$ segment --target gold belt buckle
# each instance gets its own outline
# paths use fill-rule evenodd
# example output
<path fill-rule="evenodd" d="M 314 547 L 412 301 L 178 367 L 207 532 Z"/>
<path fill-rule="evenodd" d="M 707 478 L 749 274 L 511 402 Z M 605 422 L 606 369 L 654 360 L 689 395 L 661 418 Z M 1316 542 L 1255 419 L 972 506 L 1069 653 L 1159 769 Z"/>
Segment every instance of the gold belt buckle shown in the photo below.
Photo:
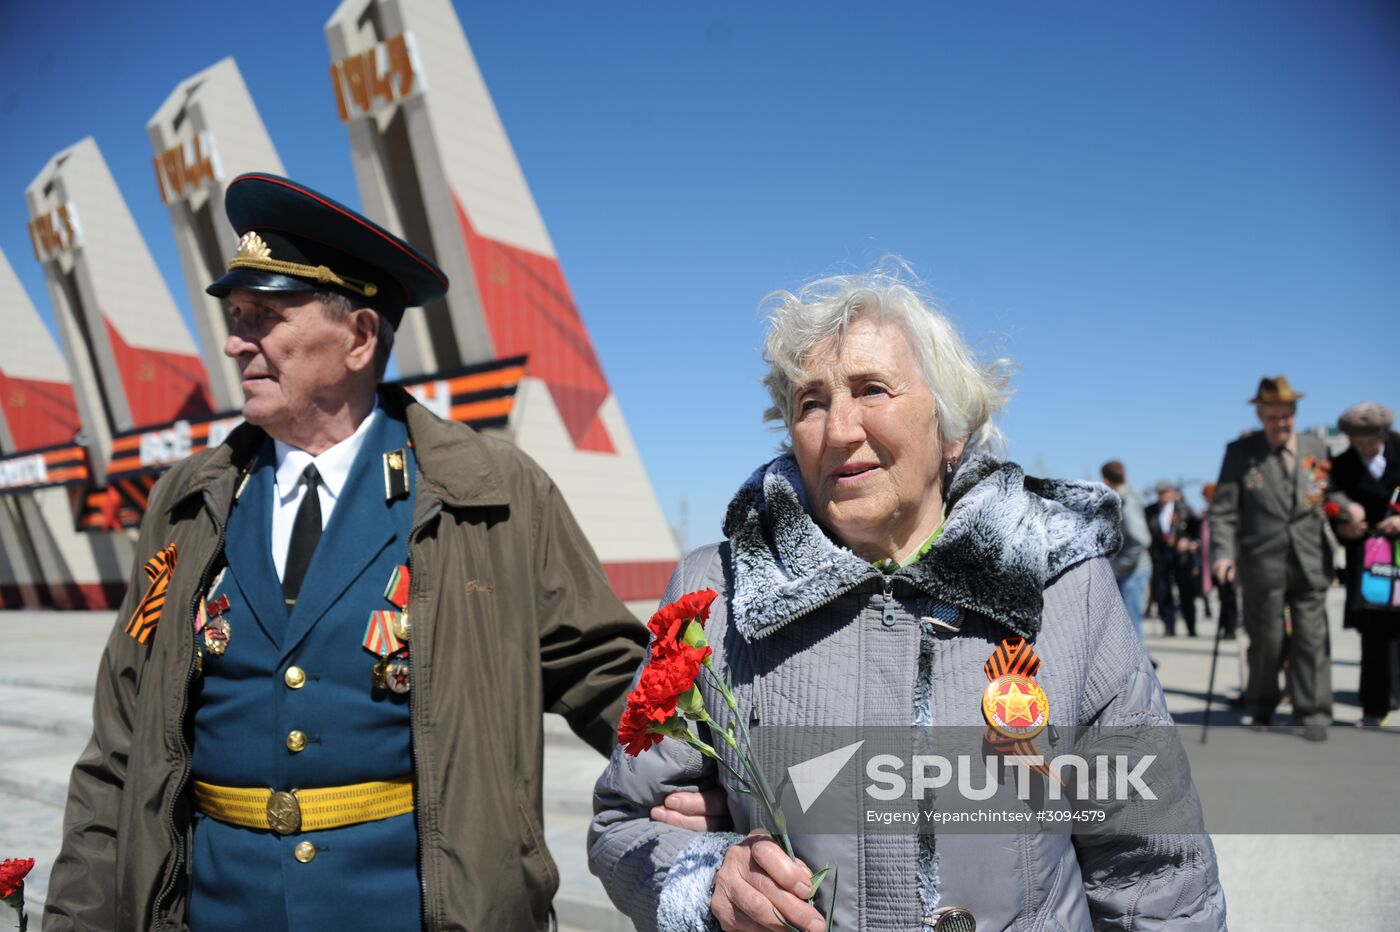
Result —
<path fill-rule="evenodd" d="M 271 830 L 278 835 L 288 835 L 298 833 L 302 822 L 300 803 L 294 791 L 275 791 L 271 793 L 266 806 L 266 813 Z"/>

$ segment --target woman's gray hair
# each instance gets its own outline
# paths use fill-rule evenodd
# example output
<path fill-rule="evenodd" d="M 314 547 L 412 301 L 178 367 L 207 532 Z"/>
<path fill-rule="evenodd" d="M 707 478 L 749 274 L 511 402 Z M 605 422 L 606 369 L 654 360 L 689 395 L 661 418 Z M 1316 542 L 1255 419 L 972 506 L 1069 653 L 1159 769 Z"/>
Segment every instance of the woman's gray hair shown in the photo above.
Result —
<path fill-rule="evenodd" d="M 376 382 L 383 379 L 394 344 L 395 331 L 393 326 L 381 313 L 375 311 L 378 323 L 375 362 L 375 372 Z M 340 291 L 328 290 L 315 293 L 314 297 L 320 301 L 326 314 L 333 320 L 342 320 L 355 310 L 360 309 L 348 295 Z"/>
<path fill-rule="evenodd" d="M 811 281 L 794 292 L 778 291 L 768 294 L 760 305 L 768 324 L 763 360 L 771 367 L 763 379 L 774 405 L 765 412 L 765 420 L 780 421 L 792 432 L 794 388 L 807 378 L 802 366 L 812 351 L 833 339 L 837 347 L 854 320 L 865 319 L 895 323 L 903 329 L 923 372 L 924 382 L 933 395 L 944 445 L 967 437 L 966 451 L 982 449 L 1002 454 L 1006 441 L 992 420 L 1010 398 L 1009 379 L 1013 363 L 1003 359 L 980 363 L 952 324 L 933 304 L 900 276 L 905 267 L 896 263 L 892 270 L 881 267 L 869 273 L 832 276 Z"/>

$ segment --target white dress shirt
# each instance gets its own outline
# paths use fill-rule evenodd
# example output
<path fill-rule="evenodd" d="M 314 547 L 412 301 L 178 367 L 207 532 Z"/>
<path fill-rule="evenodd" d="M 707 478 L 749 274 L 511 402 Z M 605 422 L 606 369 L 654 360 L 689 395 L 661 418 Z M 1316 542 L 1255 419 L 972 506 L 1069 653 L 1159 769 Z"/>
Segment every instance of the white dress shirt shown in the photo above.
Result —
<path fill-rule="evenodd" d="M 1384 448 L 1372 459 L 1363 461 L 1369 473 L 1379 482 L 1387 467 L 1387 461 L 1385 457 Z"/>
<path fill-rule="evenodd" d="M 321 480 L 318 488 L 323 530 L 327 524 L 373 419 L 379 416 L 377 401 L 375 407 L 351 435 L 315 457 L 308 453 L 279 440 L 274 440 L 276 463 L 271 530 L 272 557 L 279 580 L 283 577 L 295 518 L 306 489 L 302 474 L 308 465 L 314 463 Z"/>
<path fill-rule="evenodd" d="M 1168 501 L 1162 505 L 1158 513 L 1159 529 L 1164 536 L 1172 533 L 1175 505 L 1175 501 Z"/>

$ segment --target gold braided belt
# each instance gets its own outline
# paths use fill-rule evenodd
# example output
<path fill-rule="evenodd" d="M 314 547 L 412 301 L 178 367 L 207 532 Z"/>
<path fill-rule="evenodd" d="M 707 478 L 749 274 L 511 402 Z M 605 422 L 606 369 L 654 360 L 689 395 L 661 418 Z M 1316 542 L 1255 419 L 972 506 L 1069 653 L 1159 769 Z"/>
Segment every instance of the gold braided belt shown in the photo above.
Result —
<path fill-rule="evenodd" d="M 376 781 L 338 787 L 278 791 L 262 788 L 232 788 L 194 781 L 195 802 L 200 811 L 223 822 L 241 827 L 273 831 L 280 835 L 339 828 L 411 813 L 414 808 L 413 777 L 407 776 L 387 781 Z"/>

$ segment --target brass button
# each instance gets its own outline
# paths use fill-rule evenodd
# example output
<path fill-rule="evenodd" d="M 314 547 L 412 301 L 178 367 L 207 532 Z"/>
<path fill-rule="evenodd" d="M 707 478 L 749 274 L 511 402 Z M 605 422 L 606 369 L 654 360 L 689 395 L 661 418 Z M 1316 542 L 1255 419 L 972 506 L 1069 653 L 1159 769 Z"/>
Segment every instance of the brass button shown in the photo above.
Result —
<path fill-rule="evenodd" d="M 306 683 L 306 675 L 304 670 L 297 666 L 291 666 L 285 671 L 284 678 L 285 684 L 292 689 L 299 689 Z"/>
<path fill-rule="evenodd" d="M 303 863 L 307 863 L 313 860 L 318 852 L 315 845 L 308 841 L 302 841 L 295 846 L 294 855 L 299 862 Z"/>
<path fill-rule="evenodd" d="M 307 743 L 307 737 L 305 733 L 299 730 L 293 730 L 288 735 L 286 741 L 286 745 L 289 750 L 295 753 L 303 750 Z"/>

